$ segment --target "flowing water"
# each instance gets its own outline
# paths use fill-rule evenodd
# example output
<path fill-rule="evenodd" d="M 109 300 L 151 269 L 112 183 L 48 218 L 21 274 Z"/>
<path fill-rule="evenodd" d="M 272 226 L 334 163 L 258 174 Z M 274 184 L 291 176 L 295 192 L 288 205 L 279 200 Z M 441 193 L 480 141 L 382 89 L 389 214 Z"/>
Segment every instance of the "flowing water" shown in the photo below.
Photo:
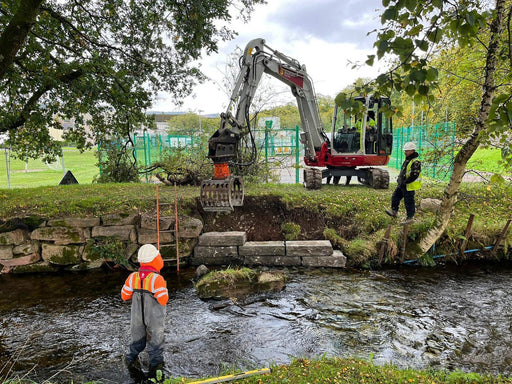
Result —
<path fill-rule="evenodd" d="M 288 362 L 295 357 L 318 357 L 324 354 L 345 357 L 354 356 L 372 360 L 378 364 L 392 362 L 400 367 L 457 369 L 486 373 L 512 375 L 512 267 L 464 267 L 408 268 L 375 272 L 317 271 L 290 272 L 290 279 L 284 291 L 247 298 L 246 303 L 214 309 L 215 302 L 200 301 L 190 283 L 194 270 L 181 271 L 179 278 L 171 271 L 165 274 L 171 297 L 168 305 L 165 358 L 168 371 L 174 376 L 201 377 L 217 375 L 227 368 L 252 369 Z M 104 383 L 121 383 L 129 378 L 121 360 L 129 340 L 129 305 L 121 301 L 119 291 L 128 273 L 124 271 L 109 271 L 51 276 L 0 276 L 0 377 L 26 377 L 41 382 L 55 375 L 51 382 L 63 383 L 99 380 Z"/>

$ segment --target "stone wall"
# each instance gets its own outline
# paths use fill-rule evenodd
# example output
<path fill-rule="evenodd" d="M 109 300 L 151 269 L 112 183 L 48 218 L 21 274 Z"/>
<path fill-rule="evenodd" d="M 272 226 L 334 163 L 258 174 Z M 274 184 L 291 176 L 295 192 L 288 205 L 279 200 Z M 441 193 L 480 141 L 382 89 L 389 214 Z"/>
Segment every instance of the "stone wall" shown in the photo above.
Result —
<path fill-rule="evenodd" d="M 64 269 L 71 270 L 99 268 L 106 262 L 111 261 L 119 264 L 128 264 L 128 260 L 135 261 L 136 252 L 140 245 L 148 243 L 157 244 L 156 217 L 144 214 L 121 215 L 114 214 L 105 216 L 84 218 L 72 217 L 48 220 L 39 220 L 40 224 L 36 228 L 27 229 L 28 225 L 23 225 L 23 219 L 16 219 L 16 228 L 0 234 L 0 264 L 2 273 L 50 272 Z M 203 227 L 201 220 L 190 217 L 179 217 L 179 243 L 180 263 L 186 263 L 186 259 L 191 255 Z M 160 231 L 168 231 L 160 234 L 161 253 L 165 261 L 176 263 L 176 244 L 173 229 L 175 225 L 173 219 L 162 217 L 160 223 Z"/>
<path fill-rule="evenodd" d="M 209 232 L 201 234 L 198 243 L 188 261 L 192 265 L 238 265 L 284 267 L 315 267 L 344 268 L 346 263 L 346 257 L 338 250 L 333 250 L 331 243 L 327 240 L 281 241 L 247 241 L 246 232 L 231 231 L 229 232 Z"/>

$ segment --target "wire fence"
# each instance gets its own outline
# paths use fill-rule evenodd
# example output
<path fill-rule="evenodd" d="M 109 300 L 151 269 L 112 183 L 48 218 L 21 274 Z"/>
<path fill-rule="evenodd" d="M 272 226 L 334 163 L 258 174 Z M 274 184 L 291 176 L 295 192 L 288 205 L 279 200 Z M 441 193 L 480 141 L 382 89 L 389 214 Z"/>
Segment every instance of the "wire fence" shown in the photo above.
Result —
<path fill-rule="evenodd" d="M 455 149 L 455 125 L 452 121 L 440 124 L 393 128 L 393 149 L 388 166 L 399 170 L 404 160 L 403 144 L 409 141 L 415 142 L 419 151 L 424 176 L 440 180 L 449 179 L 453 166 L 453 161 Z M 300 142 L 299 127 L 278 129 L 272 129 L 271 121 L 264 129 L 253 130 L 256 145 L 261 159 L 268 164 L 269 169 L 279 173 L 281 182 L 300 183 L 300 170 L 303 166 L 304 147 Z M 132 137 L 135 148 L 135 156 L 140 166 L 147 167 L 160 160 L 174 150 L 207 145 L 207 138 L 193 135 L 166 135 L 143 132 Z M 283 169 L 287 171 L 286 181 L 282 181 Z"/>

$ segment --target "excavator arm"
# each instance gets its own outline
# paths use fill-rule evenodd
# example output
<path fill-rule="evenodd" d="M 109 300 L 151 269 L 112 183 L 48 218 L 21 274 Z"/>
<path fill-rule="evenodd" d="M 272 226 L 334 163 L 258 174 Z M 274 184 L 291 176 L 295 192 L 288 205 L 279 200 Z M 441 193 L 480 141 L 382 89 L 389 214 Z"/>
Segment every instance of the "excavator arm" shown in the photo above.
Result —
<path fill-rule="evenodd" d="M 329 140 L 322 128 L 314 87 L 305 67 L 296 60 L 268 47 L 262 38 L 252 40 L 248 43 L 241 58 L 241 68 L 234 87 L 226 112 L 222 113 L 220 127 L 210 138 L 208 144 L 208 157 L 212 159 L 215 169 L 213 179 L 203 181 L 201 188 L 201 203 L 205 211 L 232 211 L 234 206 L 242 206 L 244 194 L 242 177 L 232 175 L 229 168 L 236 160 L 241 139 L 247 135 L 251 135 L 251 142 L 253 146 L 253 162 L 256 154 L 256 150 L 251 130 L 249 109 L 261 79 L 264 73 L 271 75 L 289 86 L 296 99 L 302 125 L 301 142 L 305 143 L 305 157 L 314 162 L 317 153 L 323 144 Z"/>

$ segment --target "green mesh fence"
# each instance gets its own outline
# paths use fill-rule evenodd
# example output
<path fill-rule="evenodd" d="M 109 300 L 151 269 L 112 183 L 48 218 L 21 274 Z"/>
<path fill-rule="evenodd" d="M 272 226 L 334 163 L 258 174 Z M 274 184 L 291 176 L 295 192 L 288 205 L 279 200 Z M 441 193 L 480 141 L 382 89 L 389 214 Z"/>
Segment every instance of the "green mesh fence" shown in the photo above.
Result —
<path fill-rule="evenodd" d="M 405 158 L 404 152 L 402 148 L 405 143 L 411 141 L 415 143 L 422 162 L 422 175 L 439 180 L 447 180 L 450 176 L 453 169 L 453 163 L 455 148 L 455 123 L 451 122 L 447 122 L 434 125 L 426 125 L 396 128 L 393 129 L 393 148 L 391 157 L 388 166 L 399 170 Z"/>
<path fill-rule="evenodd" d="M 411 141 L 416 143 L 422 164 L 422 172 L 424 176 L 440 180 L 446 180 L 451 174 L 455 148 L 455 125 L 452 121 L 433 125 L 425 125 L 397 128 L 393 128 L 393 149 L 388 166 L 399 170 L 405 157 L 402 147 L 406 142 Z M 304 155 L 304 149 L 299 139 L 299 126 L 292 129 L 273 129 L 269 121 L 265 128 L 253 131 L 257 148 L 266 161 L 276 158 L 280 159 L 280 166 L 295 168 L 294 173 L 295 182 L 299 183 L 299 176 L 302 159 Z M 195 136 L 181 135 L 159 135 L 144 133 L 132 137 L 135 147 L 135 156 L 140 166 L 147 167 L 160 160 L 162 156 L 176 148 L 185 148 L 197 145 L 207 145 L 207 140 Z"/>

